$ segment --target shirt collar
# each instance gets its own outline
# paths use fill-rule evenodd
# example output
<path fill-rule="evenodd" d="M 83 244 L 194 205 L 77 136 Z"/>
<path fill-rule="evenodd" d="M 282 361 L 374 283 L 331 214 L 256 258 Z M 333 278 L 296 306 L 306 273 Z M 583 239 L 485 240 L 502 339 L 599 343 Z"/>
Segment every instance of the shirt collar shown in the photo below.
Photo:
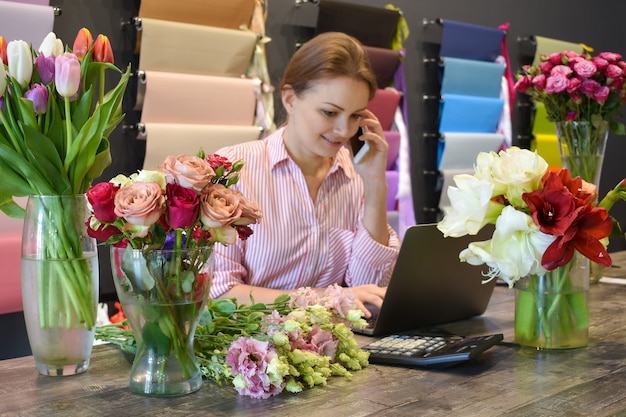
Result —
<path fill-rule="evenodd" d="M 267 139 L 268 141 L 268 147 L 270 151 L 268 156 L 270 165 L 273 170 L 276 167 L 280 164 L 289 161 L 291 159 L 287 152 L 283 139 L 284 131 L 284 127 L 282 127 Z M 353 179 L 357 173 L 351 161 L 350 153 L 348 149 L 344 147 L 337 154 L 334 160 L 329 175 L 339 171 L 343 172 L 348 178 Z"/>

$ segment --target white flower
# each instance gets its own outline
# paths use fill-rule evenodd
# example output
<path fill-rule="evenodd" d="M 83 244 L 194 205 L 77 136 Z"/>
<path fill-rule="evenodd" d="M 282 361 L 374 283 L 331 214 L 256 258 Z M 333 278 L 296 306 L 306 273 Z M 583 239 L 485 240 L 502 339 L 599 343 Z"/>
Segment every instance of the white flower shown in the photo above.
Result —
<path fill-rule="evenodd" d="M 464 174 L 454 176 L 456 187 L 452 186 L 448 187 L 448 194 L 451 204 L 451 210 L 437 226 L 440 231 L 447 237 L 459 237 L 467 234 L 474 235 L 485 225 L 494 222 L 503 206 L 491 200 L 493 196 L 494 185 L 489 181 L 480 179 L 475 176 Z"/>
<path fill-rule="evenodd" d="M 46 57 L 55 56 L 61 56 L 64 52 L 64 46 L 62 41 L 56 37 L 55 32 L 49 32 L 46 36 L 37 50 L 41 53 Z"/>
<path fill-rule="evenodd" d="M 522 193 L 529 192 L 541 188 L 541 182 L 544 175 L 548 168 L 547 162 L 535 152 L 529 150 L 512 147 L 505 151 L 500 151 L 499 157 L 494 154 L 487 157 L 479 154 L 477 161 L 477 173 L 486 172 L 490 172 L 490 179 L 494 185 L 494 195 L 504 195 L 511 205 L 518 207 L 527 207 L 522 198 Z"/>
<path fill-rule="evenodd" d="M 15 40 L 8 43 L 7 48 L 8 69 L 11 76 L 23 87 L 27 86 L 31 80 L 33 69 L 33 62 L 32 53 L 29 44 L 22 40 Z"/>
<path fill-rule="evenodd" d="M 517 210 L 511 206 L 507 206 L 502 211 L 496 222 L 496 227 L 492 239 L 487 241 L 469 243 L 469 247 L 460 253 L 460 259 L 474 265 L 488 264 L 490 270 L 485 275 L 492 279 L 498 277 L 502 278 L 511 286 L 521 277 L 531 274 L 541 275 L 547 271 L 541 266 L 541 258 L 547 247 L 555 240 L 556 236 L 544 234 L 527 214 Z"/>

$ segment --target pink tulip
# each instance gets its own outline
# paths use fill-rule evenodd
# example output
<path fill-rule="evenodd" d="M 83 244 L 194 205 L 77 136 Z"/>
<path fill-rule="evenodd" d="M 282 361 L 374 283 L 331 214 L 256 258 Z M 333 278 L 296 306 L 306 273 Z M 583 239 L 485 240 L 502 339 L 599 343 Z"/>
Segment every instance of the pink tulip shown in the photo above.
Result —
<path fill-rule="evenodd" d="M 76 55 L 72 53 L 65 53 L 62 55 L 57 57 L 55 61 L 55 83 L 57 92 L 64 97 L 72 97 L 77 93 L 80 85 L 81 74 L 80 69 L 80 63 Z"/>

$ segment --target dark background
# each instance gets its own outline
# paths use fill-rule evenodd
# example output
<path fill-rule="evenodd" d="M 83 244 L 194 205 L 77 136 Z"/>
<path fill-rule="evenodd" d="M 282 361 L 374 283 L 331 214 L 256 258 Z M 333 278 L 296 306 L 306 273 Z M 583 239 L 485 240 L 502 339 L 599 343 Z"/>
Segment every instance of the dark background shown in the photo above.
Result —
<path fill-rule="evenodd" d="M 401 9 L 409 25 L 410 35 L 405 44 L 406 54 L 404 65 L 407 89 L 405 93 L 408 109 L 408 128 L 411 148 L 412 182 L 416 221 L 420 223 L 436 221 L 437 214 L 426 209 L 437 205 L 438 197 L 434 190 L 434 179 L 423 174 L 424 170 L 433 169 L 435 162 L 433 147 L 422 135 L 429 121 L 429 109 L 425 108 L 421 96 L 430 87 L 422 60 L 424 52 L 437 43 L 441 30 L 435 25 L 424 26 L 423 21 L 438 18 L 494 27 L 508 22 L 507 42 L 514 73 L 519 66 L 522 50 L 517 39 L 535 35 L 575 42 L 582 42 L 594 48 L 595 52 L 608 51 L 626 54 L 626 37 L 624 33 L 623 17 L 626 13 L 626 3 L 612 0 L 553 2 L 542 0 L 509 1 L 504 0 L 396 0 L 391 3 Z M 57 36 L 70 46 L 80 27 L 88 27 L 95 38 L 99 33 L 107 34 L 112 44 L 117 65 L 123 69 L 130 61 L 137 70 L 138 56 L 133 54 L 137 32 L 134 27 L 121 25 L 121 21 L 130 19 L 138 14 L 140 0 L 52 0 L 51 5 L 60 7 L 61 15 L 56 18 L 54 28 Z M 295 0 L 267 0 L 268 6 L 266 33 L 272 40 L 266 46 L 269 70 L 273 85 L 278 86 L 283 68 L 299 42 L 305 41 L 313 35 L 319 7 L 312 3 L 304 3 L 296 6 Z M 113 162 L 100 179 L 107 180 L 119 173 L 129 174 L 141 168 L 146 143 L 136 140 L 134 132 L 126 130 L 120 125 L 110 138 Z M 600 186 L 601 197 L 625 176 L 623 159 L 626 154 L 626 137 L 611 135 L 607 147 Z M 115 299 L 115 291 L 111 280 L 108 249 L 103 247 L 100 252 L 101 276 L 101 300 L 108 301 Z M 136 80 L 131 79 L 124 102 L 125 110 L 127 114 L 125 124 L 132 125 L 138 121 L 140 114 L 132 110 L 135 104 Z M 626 222 L 626 204 L 619 202 L 611 212 L 623 226 Z M 389 3 L 384 0 L 344 0 L 342 2 L 382 7 Z M 612 240 L 609 251 L 623 250 L 626 245 L 623 238 Z M 281 117 L 280 100 L 276 99 L 276 116 Z M 19 352 L 25 355 L 24 346 L 15 345 Z M 0 320 L 0 334 L 4 329 L 5 321 Z M 7 334 L 14 334 L 18 331 L 11 326 Z"/>

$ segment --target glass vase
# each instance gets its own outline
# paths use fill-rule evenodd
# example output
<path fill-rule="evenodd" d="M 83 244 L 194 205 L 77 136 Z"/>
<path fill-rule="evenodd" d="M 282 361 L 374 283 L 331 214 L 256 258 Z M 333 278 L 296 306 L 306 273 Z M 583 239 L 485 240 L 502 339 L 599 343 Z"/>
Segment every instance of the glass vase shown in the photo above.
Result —
<path fill-rule="evenodd" d="M 563 167 L 569 169 L 573 176 L 580 176 L 584 181 L 594 184 L 599 188 L 604 156 L 609 133 L 609 124 L 606 120 L 595 124 L 591 122 L 581 121 L 562 121 L 556 123 L 556 130 L 561 159 Z M 590 284 L 596 284 L 603 275 L 604 268 L 601 264 L 591 262 Z"/>
<path fill-rule="evenodd" d="M 111 258 L 114 280 L 118 296 L 137 342 L 137 346 L 130 374 L 130 389 L 133 393 L 151 396 L 175 396 L 197 391 L 202 385 L 202 375 L 193 348 L 194 334 L 201 315 L 206 306 L 212 273 L 212 247 L 205 247 L 175 250 L 153 250 L 145 251 L 131 248 L 111 247 Z"/>
<path fill-rule="evenodd" d="M 515 285 L 515 340 L 519 345 L 541 349 L 567 349 L 587 346 L 588 340 L 589 314 L 588 310 L 589 294 L 589 259 L 576 252 L 571 261 L 567 264 L 541 275 L 530 275 L 519 280 Z"/>
<path fill-rule="evenodd" d="M 98 297 L 99 275 L 96 239 L 87 236 L 85 222 L 89 215 L 87 200 L 84 195 L 33 195 L 28 198 L 22 236 L 21 257 L 21 286 L 24 314 L 29 342 L 38 372 L 43 375 L 58 376 L 72 375 L 84 372 L 88 369 L 94 339 Z"/>

